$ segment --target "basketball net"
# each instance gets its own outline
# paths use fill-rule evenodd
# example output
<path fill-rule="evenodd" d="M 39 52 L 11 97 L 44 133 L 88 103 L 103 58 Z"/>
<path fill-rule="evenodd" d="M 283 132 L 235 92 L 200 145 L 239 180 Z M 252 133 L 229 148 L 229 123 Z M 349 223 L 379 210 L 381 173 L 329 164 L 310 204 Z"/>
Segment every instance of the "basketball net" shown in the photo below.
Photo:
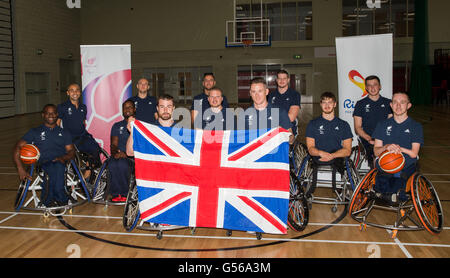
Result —
<path fill-rule="evenodd" d="M 251 50 L 253 42 L 253 40 L 242 40 L 243 45 L 244 49 L 244 54 L 246 55 L 250 55 Z"/>

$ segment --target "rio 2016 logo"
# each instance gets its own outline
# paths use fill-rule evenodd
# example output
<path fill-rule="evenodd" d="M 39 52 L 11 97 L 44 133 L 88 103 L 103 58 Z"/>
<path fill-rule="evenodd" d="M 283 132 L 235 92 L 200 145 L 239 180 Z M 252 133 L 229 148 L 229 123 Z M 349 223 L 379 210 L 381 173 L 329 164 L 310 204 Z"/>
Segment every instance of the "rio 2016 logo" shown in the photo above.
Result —
<path fill-rule="evenodd" d="M 348 75 L 349 79 L 351 82 L 362 90 L 362 96 L 360 97 L 364 97 L 368 94 L 365 88 L 365 78 L 356 70 L 351 70 Z M 343 102 L 343 106 L 346 111 L 346 113 L 350 113 L 352 112 L 348 109 L 354 109 L 355 107 L 355 101 L 349 98 L 348 98 Z"/>
<path fill-rule="evenodd" d="M 81 7 L 81 0 L 67 0 L 66 3 L 67 7 L 71 9 L 76 8 L 80 9 Z"/>

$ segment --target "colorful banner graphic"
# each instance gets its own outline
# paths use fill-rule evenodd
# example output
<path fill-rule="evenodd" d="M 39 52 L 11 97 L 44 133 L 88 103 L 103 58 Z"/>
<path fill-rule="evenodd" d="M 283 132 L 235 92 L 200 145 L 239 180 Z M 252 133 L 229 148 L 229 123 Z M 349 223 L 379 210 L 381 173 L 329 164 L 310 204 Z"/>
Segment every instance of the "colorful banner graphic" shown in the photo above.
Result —
<path fill-rule="evenodd" d="M 83 91 L 83 100 L 87 107 L 87 129 L 107 152 L 110 152 L 110 134 L 111 128 L 114 123 L 123 119 L 122 114 L 122 103 L 132 95 L 131 66 L 131 45 L 81 45 L 82 93 Z"/>
<path fill-rule="evenodd" d="M 380 94 L 385 97 L 392 98 L 393 49 L 392 34 L 380 34 L 382 35 L 358 36 L 352 37 L 336 38 L 336 50 L 338 78 L 338 85 L 339 117 L 349 123 L 356 139 L 354 129 L 353 118 L 352 114 L 357 101 L 367 96 L 365 88 L 365 78 L 371 75 L 377 75 L 380 79 L 382 88 Z M 357 145 L 357 140 L 353 140 L 353 144 Z"/>

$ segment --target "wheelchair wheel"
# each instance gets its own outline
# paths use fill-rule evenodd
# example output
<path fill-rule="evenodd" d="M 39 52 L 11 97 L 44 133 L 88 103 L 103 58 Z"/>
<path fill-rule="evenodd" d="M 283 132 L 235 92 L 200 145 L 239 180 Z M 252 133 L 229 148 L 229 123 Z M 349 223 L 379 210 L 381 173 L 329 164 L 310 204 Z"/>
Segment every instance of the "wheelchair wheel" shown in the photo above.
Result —
<path fill-rule="evenodd" d="M 294 173 L 291 170 L 290 181 L 290 194 L 289 201 L 288 220 L 288 224 L 290 228 L 298 232 L 303 231 L 306 227 L 308 223 L 309 219 L 309 209 L 305 195 L 303 189 L 300 184 Z"/>
<path fill-rule="evenodd" d="M 377 169 L 372 169 L 362 180 L 354 191 L 350 202 L 349 211 L 350 215 L 351 215 L 356 212 L 363 208 L 366 204 L 368 199 L 368 194 L 373 188 L 375 184 L 375 178 L 377 173 Z"/>
<path fill-rule="evenodd" d="M 25 180 L 20 183 L 19 187 L 15 201 L 14 206 L 15 209 L 18 210 L 21 208 L 29 186 L 30 182 L 29 180 Z"/>
<path fill-rule="evenodd" d="M 414 183 L 410 186 L 412 199 L 418 216 L 421 222 L 424 226 L 430 233 L 435 235 L 441 232 L 443 225 L 443 212 L 440 201 L 436 192 L 431 182 L 427 179 L 421 174 L 416 173 L 410 178 L 410 182 Z"/>
<path fill-rule="evenodd" d="M 92 199 L 94 202 L 99 201 L 106 201 L 108 193 L 109 179 L 109 175 L 108 162 L 106 161 L 102 166 L 97 177 L 95 182 L 94 187 L 92 190 Z"/>
<path fill-rule="evenodd" d="M 133 230 L 136 226 L 140 217 L 139 205 L 137 187 L 134 174 L 134 171 L 133 171 L 130 178 L 130 184 L 129 191 L 127 196 L 127 200 L 125 205 L 123 219 L 123 225 L 125 229 L 129 232 Z"/>
<path fill-rule="evenodd" d="M 70 199 L 74 202 L 82 202 L 86 200 L 90 201 L 90 194 L 86 186 L 81 172 L 77 166 L 75 161 L 71 161 L 66 164 L 66 173 L 65 177 L 66 181 L 65 184 L 66 184 L 65 188 L 66 192 Z"/>

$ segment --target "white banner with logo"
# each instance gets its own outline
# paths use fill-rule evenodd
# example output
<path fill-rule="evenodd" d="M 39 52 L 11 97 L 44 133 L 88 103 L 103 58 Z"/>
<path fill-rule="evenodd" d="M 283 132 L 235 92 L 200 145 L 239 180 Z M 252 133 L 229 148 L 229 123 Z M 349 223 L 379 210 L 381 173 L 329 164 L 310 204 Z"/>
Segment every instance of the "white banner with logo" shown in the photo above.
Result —
<path fill-rule="evenodd" d="M 352 129 L 353 134 L 356 138 L 353 121 L 353 113 L 354 107 L 357 101 L 367 96 L 365 89 L 365 78 L 371 75 L 379 76 L 382 88 L 380 94 L 385 97 L 392 98 L 393 83 L 393 43 L 392 34 L 359 36 L 336 38 L 336 51 L 338 79 L 338 91 L 339 117 L 349 123 Z M 357 145 L 357 140 L 353 140 L 353 145 Z"/>
<path fill-rule="evenodd" d="M 87 107 L 87 129 L 108 153 L 110 150 L 110 132 L 113 124 L 123 119 L 122 114 L 122 103 L 131 96 L 132 92 L 131 81 L 131 45 L 81 45 L 82 90 L 83 94 L 83 101 Z"/>

